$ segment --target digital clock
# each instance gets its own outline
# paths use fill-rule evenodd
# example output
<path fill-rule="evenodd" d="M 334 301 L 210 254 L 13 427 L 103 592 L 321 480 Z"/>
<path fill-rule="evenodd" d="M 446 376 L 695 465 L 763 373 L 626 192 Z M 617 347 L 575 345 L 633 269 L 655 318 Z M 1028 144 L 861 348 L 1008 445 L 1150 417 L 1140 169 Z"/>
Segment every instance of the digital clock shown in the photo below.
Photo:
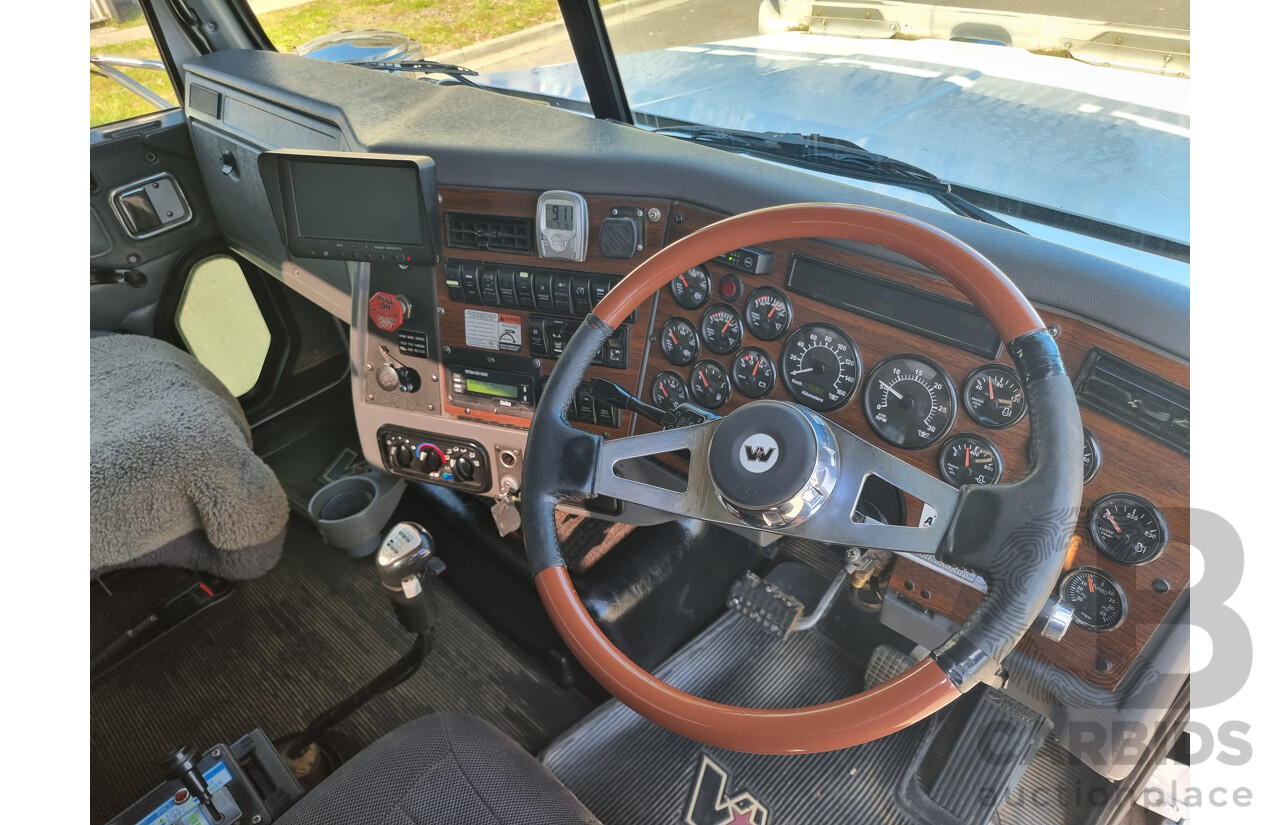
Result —
<path fill-rule="evenodd" d="M 541 258 L 577 261 L 584 261 L 586 255 L 588 214 L 587 205 L 584 197 L 576 193 L 564 190 L 550 190 L 540 195 L 537 205 L 538 241 L 539 254 Z"/>

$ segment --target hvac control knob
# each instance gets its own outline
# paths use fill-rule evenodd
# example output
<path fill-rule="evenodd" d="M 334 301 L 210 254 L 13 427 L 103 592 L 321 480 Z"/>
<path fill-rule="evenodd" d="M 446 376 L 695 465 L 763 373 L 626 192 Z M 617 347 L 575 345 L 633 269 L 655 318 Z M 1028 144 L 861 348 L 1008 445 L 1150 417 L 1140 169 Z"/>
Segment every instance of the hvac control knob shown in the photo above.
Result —
<path fill-rule="evenodd" d="M 403 468 L 407 468 L 411 466 L 414 458 L 414 450 L 409 445 L 401 444 L 395 448 L 394 455 L 394 459 L 398 466 Z"/>
<path fill-rule="evenodd" d="M 439 450 L 430 445 L 424 445 L 419 448 L 419 457 L 424 471 L 428 473 L 432 473 L 440 469 L 443 464 L 443 460 Z"/>
<path fill-rule="evenodd" d="M 465 482 L 469 482 L 474 478 L 475 468 L 474 463 L 469 459 L 465 457 L 458 457 L 454 462 L 454 472 L 457 478 Z"/>

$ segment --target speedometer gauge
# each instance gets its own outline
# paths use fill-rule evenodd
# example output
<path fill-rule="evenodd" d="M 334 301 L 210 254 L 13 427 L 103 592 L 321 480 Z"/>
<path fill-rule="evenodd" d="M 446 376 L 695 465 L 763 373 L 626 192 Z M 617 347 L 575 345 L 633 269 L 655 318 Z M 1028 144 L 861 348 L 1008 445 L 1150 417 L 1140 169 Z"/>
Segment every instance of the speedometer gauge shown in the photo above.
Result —
<path fill-rule="evenodd" d="M 1103 632 L 1113 630 L 1121 624 L 1127 612 L 1127 600 L 1119 584 L 1104 572 L 1094 567 L 1079 567 L 1068 572 L 1063 578 L 1059 591 L 1060 599 L 1074 609 L 1073 622 L 1081 627 L 1094 632 Z"/>
<path fill-rule="evenodd" d="M 913 355 L 902 355 L 888 358 L 875 367 L 868 376 L 864 393 L 864 412 L 873 430 L 888 443 L 910 449 L 919 449 L 935 443 L 945 435 L 955 421 L 956 393 L 951 381 L 941 367 L 925 358 Z"/>
<path fill-rule="evenodd" d="M 787 388 L 793 398 L 813 410 L 828 411 L 842 406 L 852 398 L 857 387 L 861 371 L 861 360 L 854 342 L 842 331 L 830 325 L 815 323 L 797 329 L 787 341 L 781 353 L 782 370 Z"/>

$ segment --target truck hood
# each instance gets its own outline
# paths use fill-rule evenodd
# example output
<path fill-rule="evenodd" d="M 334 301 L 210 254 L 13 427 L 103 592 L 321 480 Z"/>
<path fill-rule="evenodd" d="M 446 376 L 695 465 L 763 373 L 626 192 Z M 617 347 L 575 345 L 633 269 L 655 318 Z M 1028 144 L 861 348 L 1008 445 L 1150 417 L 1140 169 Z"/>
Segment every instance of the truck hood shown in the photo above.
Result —
<path fill-rule="evenodd" d="M 935 40 L 873 40 L 784 32 L 617 57 L 629 101 L 639 125 L 664 125 L 671 120 L 735 129 L 822 134 L 852 140 L 870 150 L 916 164 L 949 182 L 1189 244 L 1189 80 L 1100 66 L 999 45 Z M 476 80 L 491 86 L 580 101 L 588 99 L 576 63 L 483 75 Z"/>

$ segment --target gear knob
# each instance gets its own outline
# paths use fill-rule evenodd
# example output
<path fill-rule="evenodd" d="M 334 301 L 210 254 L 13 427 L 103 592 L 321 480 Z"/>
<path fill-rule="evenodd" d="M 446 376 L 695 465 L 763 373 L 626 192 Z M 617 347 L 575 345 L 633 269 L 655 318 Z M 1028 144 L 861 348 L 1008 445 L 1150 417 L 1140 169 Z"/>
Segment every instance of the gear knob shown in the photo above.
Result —
<path fill-rule="evenodd" d="M 435 606 L 429 595 L 424 593 L 424 583 L 444 570 L 444 564 L 435 554 L 435 546 L 432 537 L 421 525 L 407 521 L 396 524 L 386 535 L 376 555 L 375 561 L 379 577 L 394 605 L 400 622 L 409 632 L 422 633 L 433 623 Z"/>

